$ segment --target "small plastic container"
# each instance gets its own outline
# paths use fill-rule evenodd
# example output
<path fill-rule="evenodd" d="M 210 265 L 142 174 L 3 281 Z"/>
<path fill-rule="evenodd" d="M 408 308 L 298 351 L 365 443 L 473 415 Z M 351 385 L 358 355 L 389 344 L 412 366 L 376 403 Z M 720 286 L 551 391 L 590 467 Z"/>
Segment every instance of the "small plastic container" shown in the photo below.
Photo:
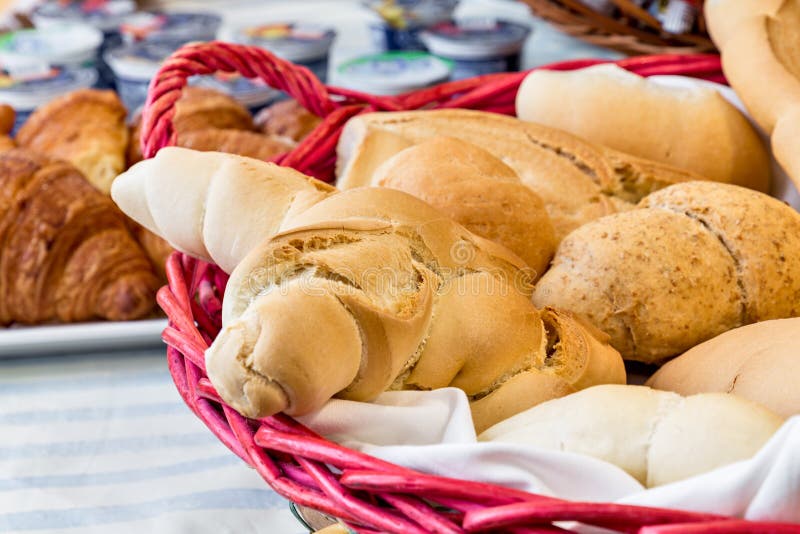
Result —
<path fill-rule="evenodd" d="M 46 70 L 39 72 L 29 72 L 25 74 L 10 73 L 6 70 L 0 76 L 0 102 L 12 106 L 16 112 L 14 132 L 21 126 L 33 111 L 40 106 L 59 96 L 75 90 L 89 88 L 97 81 L 98 73 L 94 68 L 64 68 L 46 67 Z"/>
<path fill-rule="evenodd" d="M 216 14 L 196 12 L 170 12 L 154 11 L 148 12 L 142 11 L 127 17 L 120 27 L 120 32 L 124 42 L 129 43 L 141 41 L 169 42 L 182 44 L 192 41 L 209 41 L 214 40 L 221 24 L 222 18 Z"/>
<path fill-rule="evenodd" d="M 423 88 L 445 81 L 450 76 L 453 66 L 452 62 L 424 52 L 414 51 L 393 51 L 353 59 L 342 64 L 335 70 L 334 85 L 378 95 L 396 95 Z"/>
<path fill-rule="evenodd" d="M 515 71 L 519 70 L 521 51 L 531 30 L 526 26 L 512 22 L 487 19 L 465 19 L 458 22 L 441 23 L 423 32 L 421 38 L 430 52 L 436 55 L 453 61 L 454 67 L 451 79 L 456 80 L 490 73 Z"/>
<path fill-rule="evenodd" d="M 18 61 L 24 58 L 56 67 L 81 68 L 95 68 L 98 51 L 103 41 L 103 34 L 98 30 L 85 24 L 66 22 L 60 22 L 44 28 L 23 29 L 7 33 L 0 37 L 0 61 Z"/>
<path fill-rule="evenodd" d="M 106 53 L 105 60 L 113 72 L 117 92 L 131 115 L 143 105 L 146 99 L 149 84 L 163 62 L 177 47 L 167 43 L 140 42 L 113 49 Z"/>
<path fill-rule="evenodd" d="M 103 33 L 103 41 L 97 52 L 97 66 L 100 76 L 96 86 L 106 88 L 113 87 L 114 77 L 110 69 L 103 59 L 106 52 L 121 45 L 122 38 L 119 32 L 119 28 L 126 18 L 135 12 L 137 8 L 135 0 L 85 0 L 65 2 L 57 0 L 50 0 L 35 8 L 32 14 L 32 19 L 37 28 L 45 29 L 52 25 L 67 22 L 77 22 L 90 25 Z"/>
<path fill-rule="evenodd" d="M 329 53 L 336 36 L 335 31 L 331 28 L 315 25 L 289 22 L 287 23 L 274 23 L 261 25 L 243 26 L 223 31 L 220 36 L 224 40 L 247 45 L 257 46 L 267 50 L 284 59 L 308 67 L 323 83 L 327 78 Z"/>
<path fill-rule="evenodd" d="M 425 46 L 420 37 L 421 32 L 431 26 L 451 19 L 459 0 L 364 0 L 362 4 L 378 15 L 379 20 L 369 25 L 374 45 L 381 50 L 425 50 Z"/>

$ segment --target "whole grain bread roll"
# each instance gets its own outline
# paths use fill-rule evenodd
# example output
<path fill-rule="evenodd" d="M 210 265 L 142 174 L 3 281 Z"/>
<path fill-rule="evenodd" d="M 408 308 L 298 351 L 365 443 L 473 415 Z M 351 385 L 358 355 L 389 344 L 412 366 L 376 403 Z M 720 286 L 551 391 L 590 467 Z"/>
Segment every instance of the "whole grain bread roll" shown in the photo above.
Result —
<path fill-rule="evenodd" d="M 713 181 L 735 184 L 766 192 L 770 189 L 770 160 L 768 151 L 746 117 L 713 88 L 698 84 L 690 88 L 665 85 L 639 76 L 614 65 L 600 65 L 573 71 L 535 70 L 527 76 L 520 87 L 516 101 L 517 116 L 521 119 L 564 130 L 590 141 L 633 155 L 692 171 Z"/>
<path fill-rule="evenodd" d="M 625 383 L 625 371 L 620 355 L 608 345 L 608 337 L 565 312 L 536 309 L 530 301 L 532 286 L 526 264 L 509 250 L 472 233 L 418 198 L 390 188 L 361 188 L 339 193 L 295 171 L 259 161 L 220 153 L 201 153 L 179 148 L 164 148 L 153 159 L 139 163 L 116 180 L 111 195 L 128 215 L 188 253 L 230 269 L 222 313 L 222 330 L 206 353 L 207 374 L 226 403 L 252 418 L 285 411 L 296 416 L 317 409 L 332 396 L 368 401 L 387 389 L 431 389 L 449 386 L 461 388 L 473 402 L 475 427 L 482 429 L 541 401 L 599 383 Z"/>
<path fill-rule="evenodd" d="M 339 140 L 337 165 L 338 185 L 342 190 L 370 184 L 377 168 L 396 153 L 433 137 L 451 137 L 480 146 L 501 160 L 518 174 L 522 182 L 541 198 L 555 229 L 557 240 L 584 223 L 615 212 L 631 209 L 635 203 L 651 192 L 677 182 L 703 179 L 695 173 L 621 153 L 583 140 L 565 132 L 493 113 L 459 109 L 361 114 L 348 121 Z"/>
<path fill-rule="evenodd" d="M 401 190 L 425 201 L 477 235 L 503 245 L 519 256 L 533 270 L 535 280 L 547 269 L 556 247 L 554 230 L 542 201 L 534 192 L 522 184 L 516 172 L 490 153 L 473 144 L 447 137 L 435 137 L 401 151 L 383 163 L 374 173 L 371 184 Z"/>
<path fill-rule="evenodd" d="M 710 182 L 690 182 L 669 187 L 645 198 L 636 210 L 603 218 L 580 228 L 568 236 L 560 245 L 550 269 L 537 284 L 533 298 L 535 305 L 562 308 L 584 316 L 598 328 L 611 336 L 611 344 L 628 359 L 652 363 L 661 362 L 721 333 L 746 324 L 770 319 L 792 317 L 800 315 L 800 214 L 775 198 L 741 187 Z"/>
<path fill-rule="evenodd" d="M 782 424 L 783 419 L 760 405 L 732 395 L 713 393 L 682 397 L 674 393 L 655 390 L 642 386 L 600 385 L 538 405 L 490 428 L 479 436 L 480 441 L 505 442 L 588 455 L 617 465 L 647 487 L 654 487 L 694 476 L 731 463 L 752 457 Z"/>
<path fill-rule="evenodd" d="M 652 376 L 646 384 L 656 389 L 672 391 L 684 395 L 712 392 L 732 393 L 763 405 L 781 416 L 789 417 L 800 413 L 800 351 L 797 344 L 800 339 L 800 317 L 760 322 L 735 329 L 720 335 L 693 348 L 668 363 Z"/>

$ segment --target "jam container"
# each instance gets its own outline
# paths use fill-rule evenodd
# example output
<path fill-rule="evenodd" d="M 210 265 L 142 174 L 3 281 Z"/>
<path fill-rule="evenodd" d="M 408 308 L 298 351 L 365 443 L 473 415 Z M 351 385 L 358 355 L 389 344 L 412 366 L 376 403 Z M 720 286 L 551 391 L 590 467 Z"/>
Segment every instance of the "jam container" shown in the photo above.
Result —
<path fill-rule="evenodd" d="M 452 62 L 424 52 L 414 51 L 394 51 L 352 59 L 342 64 L 335 71 L 334 85 L 379 95 L 394 95 L 408 92 L 427 87 L 446 80 L 450 75 L 453 67 Z"/>
<path fill-rule="evenodd" d="M 126 18 L 136 11 L 136 3 L 132 0 L 75 0 L 71 1 L 57 0 L 49 0 L 36 8 L 32 14 L 32 19 L 36 27 L 45 29 L 55 23 L 70 22 L 77 22 L 90 25 L 103 33 L 103 41 L 96 54 L 97 60 L 97 66 L 100 76 L 97 86 L 104 87 L 113 87 L 114 76 L 110 69 L 103 59 L 108 50 L 120 46 L 122 39 L 119 28 Z"/>
<path fill-rule="evenodd" d="M 164 41 L 184 44 L 191 41 L 213 41 L 222 22 L 222 17 L 210 13 L 188 12 L 166 12 L 158 11 L 146 12 L 142 11 L 127 17 L 120 27 L 120 32 L 124 41 L 128 43 L 140 41 Z"/>
<path fill-rule="evenodd" d="M 513 22 L 474 18 L 453 22 L 441 23 L 423 32 L 421 38 L 430 52 L 436 55 L 453 61 L 454 67 L 451 79 L 456 80 L 496 72 L 519 71 L 521 51 L 530 32 L 530 28 Z"/>
<path fill-rule="evenodd" d="M 165 43 L 144 41 L 116 48 L 106 53 L 105 60 L 110 67 L 114 75 L 117 92 L 131 115 L 143 105 L 146 99 L 150 80 L 154 77 L 164 60 L 176 50 L 177 46 Z"/>
<path fill-rule="evenodd" d="M 0 74 L 0 102 L 12 106 L 16 112 L 14 133 L 36 108 L 59 96 L 75 90 L 89 88 L 96 82 L 98 75 L 96 69 L 88 68 L 51 67 L 41 63 L 37 69 L 28 64 L 24 71 L 18 68 L 10 69 L 5 66 Z"/>
<path fill-rule="evenodd" d="M 370 31 L 374 45 L 381 50 L 426 50 L 420 38 L 420 33 L 425 29 L 438 23 L 450 20 L 459 0 L 364 0 L 363 4 L 379 16 L 379 21 L 370 24 Z"/>
<path fill-rule="evenodd" d="M 243 26 L 227 30 L 221 33 L 220 37 L 224 40 L 263 48 L 284 59 L 307 67 L 322 81 L 326 81 L 328 70 L 328 61 L 330 49 L 336 36 L 335 30 L 315 24 L 291 23 L 274 23 L 259 25 Z"/>
<path fill-rule="evenodd" d="M 26 58 L 35 63 L 42 63 L 56 67 L 95 68 L 97 53 L 103 41 L 102 33 L 93 27 L 83 24 L 63 22 L 54 24 L 44 29 L 26 29 L 10 32 L 0 36 L 0 59 L 4 64 L 13 58 L 18 58 L 16 62 L 17 66 Z"/>

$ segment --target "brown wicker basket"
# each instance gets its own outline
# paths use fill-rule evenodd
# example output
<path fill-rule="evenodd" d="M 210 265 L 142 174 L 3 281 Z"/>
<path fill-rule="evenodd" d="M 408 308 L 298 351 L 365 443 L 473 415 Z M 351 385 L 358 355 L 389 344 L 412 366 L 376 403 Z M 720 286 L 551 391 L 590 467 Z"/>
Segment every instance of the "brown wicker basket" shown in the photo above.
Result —
<path fill-rule="evenodd" d="M 559 30 L 589 43 L 619 51 L 630 55 L 653 54 L 686 54 L 712 52 L 716 50 L 706 30 L 702 9 L 698 9 L 698 19 L 690 33 L 672 34 L 664 31 L 660 22 L 646 10 L 640 7 L 631 0 L 608 0 L 616 6 L 615 14 L 609 15 L 602 14 L 578 0 L 523 0 L 530 8 L 534 14 L 550 23 Z M 701 6 L 702 1 L 693 1 L 694 5 Z"/>

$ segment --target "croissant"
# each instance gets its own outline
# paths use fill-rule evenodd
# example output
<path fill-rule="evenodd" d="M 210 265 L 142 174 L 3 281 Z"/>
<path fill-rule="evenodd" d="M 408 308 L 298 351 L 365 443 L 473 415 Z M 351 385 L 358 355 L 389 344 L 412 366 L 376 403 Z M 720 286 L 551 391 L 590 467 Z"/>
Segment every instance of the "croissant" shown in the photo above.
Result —
<path fill-rule="evenodd" d="M 552 310 L 541 313 L 530 303 L 531 281 L 524 262 L 505 248 L 473 234 L 426 203 L 400 191 L 384 188 L 362 188 L 340 193 L 300 173 L 263 162 L 216 153 L 197 153 L 170 147 L 118 177 L 111 194 L 126 213 L 186 252 L 215 262 L 231 273 L 223 301 L 223 330 L 205 354 L 208 376 L 224 400 L 247 417 L 261 417 L 281 411 L 297 416 L 315 410 L 333 396 L 368 402 L 387 389 L 431 389 L 449 386 L 461 388 L 473 402 L 475 424 L 480 429 L 546 399 L 599 383 L 623 383 L 626 375 L 619 354 L 608 346 L 607 337 L 570 316 Z"/>
<path fill-rule="evenodd" d="M 172 122 L 178 138 L 178 144 L 182 146 L 181 140 L 186 133 L 201 130 L 218 129 L 250 131 L 254 130 L 253 120 L 248 110 L 233 98 L 221 92 L 212 89 L 200 87 L 185 87 L 175 106 L 175 114 Z M 131 140 L 127 153 L 128 166 L 137 162 L 142 160 L 140 141 L 141 133 L 141 116 L 137 115 L 131 129 Z M 201 150 L 210 150 L 216 148 L 205 145 Z"/>
<path fill-rule="evenodd" d="M 125 320 L 143 317 L 152 311 L 158 282 L 147 259 L 129 232 L 126 219 L 109 198 L 93 188 L 77 169 L 68 164 L 16 148 L 0 155 L 0 300 L 0 323 L 40 323 L 54 320 L 69 322 L 96 319 Z"/>
<path fill-rule="evenodd" d="M 36 110 L 21 127 L 17 135 L 17 141 L 20 147 L 68 161 L 78 168 L 95 188 L 107 194 L 113 180 L 125 167 L 125 153 L 128 142 L 128 131 L 125 123 L 127 111 L 114 91 L 86 89 L 72 92 L 53 100 Z"/>
<path fill-rule="evenodd" d="M 17 146 L 11 135 L 15 122 L 16 114 L 14 109 L 10 106 L 6 104 L 0 104 L 0 153 L 5 152 Z"/>
<path fill-rule="evenodd" d="M 201 151 L 215 151 L 235 154 L 262 160 L 268 160 L 278 155 L 290 151 L 295 145 L 290 140 L 249 131 L 230 129 L 204 129 L 186 132 L 178 138 L 178 146 Z"/>
<path fill-rule="evenodd" d="M 314 115 L 301 106 L 296 100 L 291 99 L 278 102 L 260 111 L 254 118 L 255 126 L 264 134 L 288 138 L 296 142 L 300 142 L 312 132 L 320 123 L 322 119 Z"/>

